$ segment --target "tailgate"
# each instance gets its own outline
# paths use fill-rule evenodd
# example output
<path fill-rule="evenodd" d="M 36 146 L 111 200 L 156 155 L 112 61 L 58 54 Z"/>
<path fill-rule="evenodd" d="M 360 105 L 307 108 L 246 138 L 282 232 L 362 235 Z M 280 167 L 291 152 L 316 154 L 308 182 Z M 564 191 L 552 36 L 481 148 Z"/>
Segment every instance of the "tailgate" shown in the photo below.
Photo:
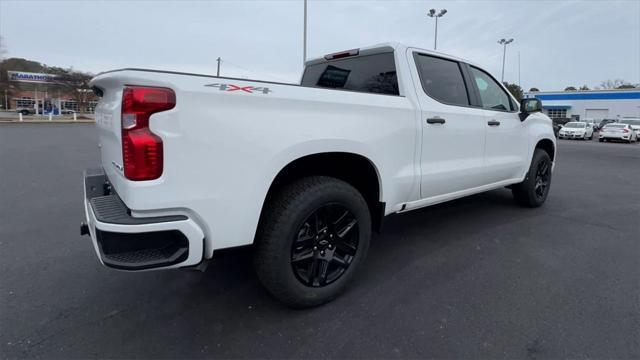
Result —
<path fill-rule="evenodd" d="M 122 91 L 124 86 L 119 84 L 113 79 L 106 78 L 98 81 L 94 80 L 91 85 L 97 87 L 102 95 L 95 109 L 95 120 L 98 131 L 100 152 L 102 165 L 109 179 L 124 178 L 123 171 L 123 163 L 121 133 L 121 111 Z"/>

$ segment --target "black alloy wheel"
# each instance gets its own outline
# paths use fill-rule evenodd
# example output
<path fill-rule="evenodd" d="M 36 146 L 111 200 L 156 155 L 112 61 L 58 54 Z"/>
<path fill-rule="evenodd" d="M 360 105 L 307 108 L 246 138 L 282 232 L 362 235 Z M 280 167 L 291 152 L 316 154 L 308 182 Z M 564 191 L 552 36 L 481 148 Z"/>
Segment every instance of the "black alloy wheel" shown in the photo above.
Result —
<path fill-rule="evenodd" d="M 286 305 L 297 308 L 303 308 L 321 305 L 335 298 L 345 290 L 363 263 L 369 247 L 372 227 L 369 206 L 360 192 L 350 184 L 342 180 L 325 176 L 311 176 L 296 180 L 282 187 L 266 203 L 256 237 L 254 256 L 256 272 L 260 281 L 271 294 Z"/>
<path fill-rule="evenodd" d="M 535 195 L 540 199 L 544 199 L 548 188 L 551 176 L 551 170 L 550 161 L 547 159 L 542 159 L 538 164 L 536 171 L 535 184 Z"/>
<path fill-rule="evenodd" d="M 297 279 L 305 285 L 311 287 L 322 287 L 332 283 L 341 277 L 347 271 L 357 253 L 359 233 L 358 222 L 354 214 L 341 204 L 331 203 L 322 206 L 311 213 L 304 221 L 297 232 L 297 236 L 292 243 L 291 254 L 291 265 Z"/>
<path fill-rule="evenodd" d="M 520 205 L 533 208 L 541 206 L 546 200 L 550 190 L 552 175 L 552 160 L 548 153 L 542 149 L 535 149 L 530 167 L 525 178 L 522 182 L 512 186 L 512 191 L 515 201 Z"/>

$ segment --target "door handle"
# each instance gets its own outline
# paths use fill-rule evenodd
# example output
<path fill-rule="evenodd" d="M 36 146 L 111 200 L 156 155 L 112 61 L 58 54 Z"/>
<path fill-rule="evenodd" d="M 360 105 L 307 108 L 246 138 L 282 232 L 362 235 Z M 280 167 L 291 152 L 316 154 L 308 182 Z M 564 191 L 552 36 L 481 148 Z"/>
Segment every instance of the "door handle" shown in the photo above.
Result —
<path fill-rule="evenodd" d="M 488 125 L 491 126 L 498 126 L 502 123 L 499 122 L 501 121 L 492 120 L 488 121 Z"/>
<path fill-rule="evenodd" d="M 435 117 L 431 118 L 427 118 L 426 121 L 429 124 L 443 124 L 446 122 L 444 118 L 438 117 Z"/>

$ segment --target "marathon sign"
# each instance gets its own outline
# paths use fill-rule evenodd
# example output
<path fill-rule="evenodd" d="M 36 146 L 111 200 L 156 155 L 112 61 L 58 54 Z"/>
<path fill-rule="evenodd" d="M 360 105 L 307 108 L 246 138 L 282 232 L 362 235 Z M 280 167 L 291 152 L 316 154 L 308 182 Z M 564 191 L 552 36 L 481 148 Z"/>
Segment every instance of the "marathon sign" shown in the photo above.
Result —
<path fill-rule="evenodd" d="M 34 83 L 54 83 L 58 77 L 57 75 L 48 74 L 42 73 L 37 73 L 14 71 L 7 71 L 9 81 L 14 81 Z"/>

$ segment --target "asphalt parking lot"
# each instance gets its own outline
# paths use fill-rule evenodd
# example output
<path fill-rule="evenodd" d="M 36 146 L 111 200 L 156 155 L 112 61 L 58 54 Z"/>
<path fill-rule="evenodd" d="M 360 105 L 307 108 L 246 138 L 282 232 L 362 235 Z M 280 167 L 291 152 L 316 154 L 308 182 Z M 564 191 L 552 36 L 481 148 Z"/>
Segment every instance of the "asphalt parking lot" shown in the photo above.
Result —
<path fill-rule="evenodd" d="M 83 218 L 81 170 L 99 164 L 94 125 L 0 124 L 0 354 L 2 358 L 286 358 L 290 357 L 337 358 L 640 358 L 640 145 L 559 140 L 558 159 L 548 202 L 540 209 L 525 209 L 514 206 L 509 190 L 499 190 L 389 218 L 383 234 L 375 236 L 365 268 L 349 291 L 331 304 L 311 310 L 290 310 L 280 305 L 261 288 L 252 270 L 249 251 L 232 252 L 214 261 L 205 273 L 190 271 L 122 273 L 100 266 L 88 238 L 79 236 L 79 223 Z"/>

